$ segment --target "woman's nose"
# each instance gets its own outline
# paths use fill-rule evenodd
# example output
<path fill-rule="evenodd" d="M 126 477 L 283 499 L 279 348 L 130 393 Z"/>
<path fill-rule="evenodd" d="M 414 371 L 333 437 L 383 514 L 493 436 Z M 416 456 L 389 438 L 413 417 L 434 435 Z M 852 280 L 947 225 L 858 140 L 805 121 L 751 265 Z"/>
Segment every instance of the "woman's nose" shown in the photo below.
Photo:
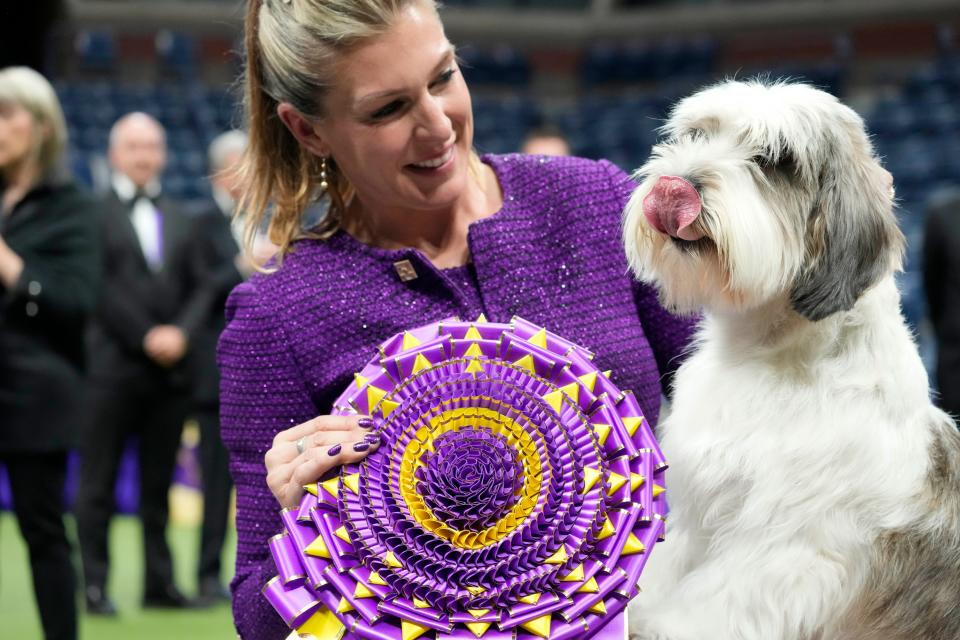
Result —
<path fill-rule="evenodd" d="M 443 98 L 431 95 L 422 100 L 418 125 L 420 135 L 432 139 L 448 140 L 452 133 L 452 121 L 445 112 Z"/>

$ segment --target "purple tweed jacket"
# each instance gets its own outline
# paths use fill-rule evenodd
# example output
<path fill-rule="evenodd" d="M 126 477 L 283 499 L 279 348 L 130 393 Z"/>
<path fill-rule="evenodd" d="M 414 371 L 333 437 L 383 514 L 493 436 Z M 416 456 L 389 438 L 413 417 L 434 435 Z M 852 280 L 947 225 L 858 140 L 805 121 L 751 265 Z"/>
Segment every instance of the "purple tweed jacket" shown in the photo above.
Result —
<path fill-rule="evenodd" d="M 503 210 L 470 226 L 469 243 L 479 291 L 466 296 L 446 272 L 437 269 L 416 249 L 384 250 L 363 245 L 342 231 L 325 241 L 300 241 L 276 273 L 256 276 L 234 290 L 227 304 L 228 324 L 220 339 L 222 435 L 231 455 L 231 468 L 237 491 L 238 544 L 233 592 L 234 619 L 241 638 L 263 640 L 286 637 L 290 632 L 259 591 L 276 572 L 266 542 L 280 530 L 279 507 L 265 483 L 264 455 L 277 432 L 329 411 L 333 401 L 384 339 L 402 330 L 455 315 L 471 320 L 483 312 L 490 321 L 505 322 L 516 314 L 593 350 L 600 370 L 611 369 L 618 387 L 633 390 L 649 422 L 656 424 L 663 380 L 675 370 L 692 334 L 694 321 L 675 318 L 660 307 L 655 290 L 631 280 L 620 239 L 620 214 L 635 184 L 613 164 L 579 159 L 513 155 L 483 157 L 495 171 L 503 188 Z M 402 281 L 394 263 L 408 259 L 418 277 Z"/>

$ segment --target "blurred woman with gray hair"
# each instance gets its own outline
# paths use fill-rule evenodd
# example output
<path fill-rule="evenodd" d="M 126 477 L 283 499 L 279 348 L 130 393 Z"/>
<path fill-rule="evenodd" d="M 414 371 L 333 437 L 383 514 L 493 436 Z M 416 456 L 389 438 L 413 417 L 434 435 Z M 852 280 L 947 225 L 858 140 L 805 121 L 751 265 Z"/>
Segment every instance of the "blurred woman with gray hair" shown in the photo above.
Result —
<path fill-rule="evenodd" d="M 61 165 L 67 134 L 61 107 L 52 86 L 40 74 L 23 66 L 0 70 L 0 259 L 0 461 L 7 467 L 18 523 L 29 550 L 35 594 L 46 639 L 77 638 L 76 581 L 71 560 L 71 546 L 64 527 L 64 492 L 68 450 L 77 446 L 84 360 L 83 335 L 85 320 L 95 307 L 99 270 L 96 213 L 92 201 L 74 185 Z"/>

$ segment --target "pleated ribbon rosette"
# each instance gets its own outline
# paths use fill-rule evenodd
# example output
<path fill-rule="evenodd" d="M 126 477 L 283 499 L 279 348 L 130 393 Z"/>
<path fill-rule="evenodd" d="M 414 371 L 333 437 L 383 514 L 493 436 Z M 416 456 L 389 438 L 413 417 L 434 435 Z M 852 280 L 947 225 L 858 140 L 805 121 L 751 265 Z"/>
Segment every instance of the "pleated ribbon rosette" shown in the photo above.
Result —
<path fill-rule="evenodd" d="M 383 444 L 358 464 L 345 465 L 335 476 L 310 486 L 299 507 L 282 511 L 285 530 L 269 541 L 279 574 L 263 588 L 266 596 L 297 636 L 375 640 L 485 640 L 584 639 L 593 637 L 627 606 L 654 543 L 662 537 L 666 508 L 662 477 L 666 464 L 632 392 L 621 390 L 591 363 L 591 352 L 518 317 L 508 324 L 490 323 L 481 316 L 475 322 L 442 321 L 389 338 L 334 404 L 333 413 L 373 415 Z"/>

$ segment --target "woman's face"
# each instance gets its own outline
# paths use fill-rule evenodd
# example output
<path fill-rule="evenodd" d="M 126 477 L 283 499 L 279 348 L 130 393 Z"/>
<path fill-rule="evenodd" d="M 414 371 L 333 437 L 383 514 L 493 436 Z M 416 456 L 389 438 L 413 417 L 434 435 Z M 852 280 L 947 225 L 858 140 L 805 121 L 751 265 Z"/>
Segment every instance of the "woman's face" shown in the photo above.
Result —
<path fill-rule="evenodd" d="M 446 38 L 436 13 L 415 3 L 403 11 L 389 31 L 347 54 L 337 66 L 338 84 L 329 91 L 325 105 L 326 115 L 314 128 L 322 144 L 357 190 L 361 203 L 370 209 L 395 208 L 429 211 L 453 207 L 466 190 L 468 182 L 468 161 L 472 147 L 473 125 L 470 96 L 456 62 L 453 48 Z"/>
<path fill-rule="evenodd" d="M 35 139 L 37 125 L 32 115 L 21 106 L 13 103 L 3 102 L 0 106 L 0 170 L 20 165 L 30 157 L 36 144 Z"/>

